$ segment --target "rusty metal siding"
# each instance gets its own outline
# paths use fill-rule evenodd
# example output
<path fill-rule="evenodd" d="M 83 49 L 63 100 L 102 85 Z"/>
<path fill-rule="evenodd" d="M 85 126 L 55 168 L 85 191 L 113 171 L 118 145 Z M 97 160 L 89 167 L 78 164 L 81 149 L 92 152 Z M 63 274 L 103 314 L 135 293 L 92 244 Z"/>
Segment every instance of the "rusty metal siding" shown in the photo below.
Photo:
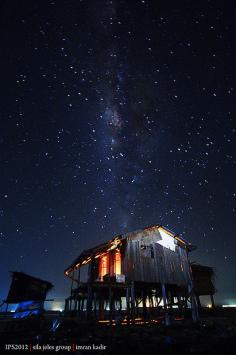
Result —
<path fill-rule="evenodd" d="M 175 248 L 175 252 L 157 243 L 161 238 L 160 233 L 156 231 L 148 234 L 141 231 L 130 236 L 127 240 L 126 250 L 122 262 L 122 273 L 126 275 L 126 280 L 163 283 L 181 285 L 186 286 L 190 280 L 189 265 L 187 251 L 176 243 Z"/>

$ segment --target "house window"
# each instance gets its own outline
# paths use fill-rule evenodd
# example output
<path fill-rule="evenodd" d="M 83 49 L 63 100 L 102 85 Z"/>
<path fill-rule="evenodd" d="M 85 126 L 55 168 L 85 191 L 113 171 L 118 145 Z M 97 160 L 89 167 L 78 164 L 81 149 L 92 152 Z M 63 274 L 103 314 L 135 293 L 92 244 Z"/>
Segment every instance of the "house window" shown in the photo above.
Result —
<path fill-rule="evenodd" d="M 120 250 L 117 250 L 113 252 L 105 255 L 99 259 L 99 280 L 103 280 L 105 275 L 109 274 L 110 276 L 119 275 L 121 274 L 121 255 Z"/>
<path fill-rule="evenodd" d="M 99 279 L 103 280 L 104 275 L 108 274 L 109 262 L 109 260 L 108 255 L 103 256 L 100 260 L 99 267 Z"/>
<path fill-rule="evenodd" d="M 141 256 L 145 258 L 154 258 L 154 250 L 152 245 L 141 245 Z"/>
<path fill-rule="evenodd" d="M 121 273 L 121 257 L 120 250 L 116 250 L 114 257 L 114 273 L 120 275 Z"/>

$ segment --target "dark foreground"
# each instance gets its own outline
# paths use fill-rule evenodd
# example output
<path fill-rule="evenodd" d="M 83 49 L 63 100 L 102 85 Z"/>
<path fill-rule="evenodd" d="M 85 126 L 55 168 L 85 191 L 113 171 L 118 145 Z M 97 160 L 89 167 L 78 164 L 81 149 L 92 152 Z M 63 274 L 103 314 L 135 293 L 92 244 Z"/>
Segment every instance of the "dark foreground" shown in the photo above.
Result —
<path fill-rule="evenodd" d="M 64 354 L 73 353 L 78 355 L 89 354 L 117 354 L 121 355 L 128 354 L 158 354 L 162 355 L 169 354 L 236 354 L 236 309 L 219 309 L 215 311 L 210 310 L 202 313 L 200 323 L 194 324 L 189 320 L 177 320 L 170 326 L 166 327 L 160 322 L 145 324 L 110 326 L 106 324 L 97 325 L 78 322 L 71 318 L 60 317 L 60 325 L 55 324 L 54 328 L 42 329 L 43 320 L 39 323 L 37 319 L 28 322 L 15 324 L 15 329 L 12 328 L 12 324 L 5 328 L 4 333 L 0 323 L 1 353 L 20 354 L 31 352 L 41 354 Z"/>

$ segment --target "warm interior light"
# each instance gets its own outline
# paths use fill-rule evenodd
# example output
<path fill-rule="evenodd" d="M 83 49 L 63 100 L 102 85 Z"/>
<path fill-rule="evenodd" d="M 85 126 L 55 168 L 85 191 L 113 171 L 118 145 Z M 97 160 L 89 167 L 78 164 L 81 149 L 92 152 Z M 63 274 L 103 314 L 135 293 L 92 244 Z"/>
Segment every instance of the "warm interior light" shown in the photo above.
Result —
<path fill-rule="evenodd" d="M 121 273 L 121 257 L 120 250 L 116 250 L 114 260 L 114 273 L 120 275 Z"/>
<path fill-rule="evenodd" d="M 108 259 L 108 255 L 103 256 L 100 260 L 99 265 L 99 278 L 102 279 L 103 279 L 104 275 L 106 275 L 108 272 L 108 264 L 109 260 Z"/>

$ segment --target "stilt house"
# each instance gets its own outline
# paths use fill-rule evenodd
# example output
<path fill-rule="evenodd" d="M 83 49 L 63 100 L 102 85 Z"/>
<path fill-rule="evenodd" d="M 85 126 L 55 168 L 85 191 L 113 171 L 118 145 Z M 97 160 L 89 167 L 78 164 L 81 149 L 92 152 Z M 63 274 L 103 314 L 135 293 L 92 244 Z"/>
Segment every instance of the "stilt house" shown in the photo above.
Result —
<path fill-rule="evenodd" d="M 194 320 L 198 319 L 195 298 L 193 292 L 193 286 L 191 269 L 188 257 L 189 252 L 195 248 L 183 238 L 158 224 L 128 234 L 117 236 L 107 242 L 90 249 L 83 251 L 65 271 L 65 275 L 72 279 L 71 295 L 66 301 L 65 310 L 74 311 L 80 317 L 94 318 L 102 321 L 107 318 L 111 320 L 123 313 L 127 319 L 133 320 L 139 316 L 144 319 L 164 311 L 164 316 L 168 324 L 170 309 L 177 306 L 180 312 L 190 300 Z M 80 282 L 80 270 L 88 264 L 88 278 L 86 282 Z"/>

